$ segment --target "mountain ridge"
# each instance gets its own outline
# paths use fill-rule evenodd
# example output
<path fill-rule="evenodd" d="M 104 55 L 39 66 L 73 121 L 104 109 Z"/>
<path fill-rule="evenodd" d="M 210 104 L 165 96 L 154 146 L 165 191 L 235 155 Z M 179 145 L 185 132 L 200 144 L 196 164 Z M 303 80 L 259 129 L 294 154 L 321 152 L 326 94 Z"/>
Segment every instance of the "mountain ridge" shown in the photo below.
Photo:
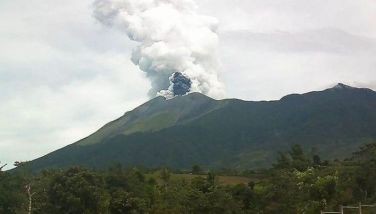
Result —
<path fill-rule="evenodd" d="M 204 95 L 196 93 L 167 100 L 161 97 L 157 97 L 126 113 L 118 119 L 107 124 L 96 132 L 82 140 L 30 162 L 30 166 L 35 170 L 53 167 L 63 167 L 71 165 L 81 165 L 93 167 L 103 167 L 117 161 L 127 166 L 141 166 L 152 167 L 167 166 L 177 168 L 187 168 L 196 163 L 208 168 L 234 167 L 239 168 L 251 168 L 268 166 L 275 158 L 276 152 L 287 149 L 291 144 L 300 143 L 307 149 L 314 147 L 319 147 L 324 158 L 342 158 L 348 155 L 345 151 L 376 139 L 376 92 L 370 89 L 349 87 L 343 84 L 339 84 L 334 87 L 321 91 L 287 95 L 279 100 L 269 101 L 246 101 L 235 99 L 215 100 Z"/>

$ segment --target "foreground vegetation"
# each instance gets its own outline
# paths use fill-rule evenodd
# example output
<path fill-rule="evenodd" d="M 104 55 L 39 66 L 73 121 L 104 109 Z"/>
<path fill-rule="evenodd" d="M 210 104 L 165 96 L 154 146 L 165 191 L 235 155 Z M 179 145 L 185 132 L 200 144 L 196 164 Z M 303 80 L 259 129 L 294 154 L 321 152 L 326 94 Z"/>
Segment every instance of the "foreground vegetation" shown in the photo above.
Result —
<path fill-rule="evenodd" d="M 0 213 L 41 213 L 52 214 L 69 213 L 73 214 L 114 213 L 217 213 L 318 213 L 322 210 L 338 210 L 339 205 L 376 202 L 376 144 L 370 144 L 362 148 L 347 160 L 330 162 L 326 161 L 321 161 L 318 155 L 306 155 L 298 145 L 293 146 L 289 153 L 281 153 L 277 161 L 271 169 L 256 171 L 240 172 L 225 170 L 214 172 L 203 172 L 199 166 L 194 166 L 191 173 L 182 174 L 164 169 L 155 170 L 125 169 L 118 165 L 105 170 L 92 170 L 76 167 L 63 170 L 46 170 L 36 174 L 30 174 L 26 168 L 21 166 L 14 172 L 0 172 Z M 376 213 L 370 208 L 362 213 Z"/>

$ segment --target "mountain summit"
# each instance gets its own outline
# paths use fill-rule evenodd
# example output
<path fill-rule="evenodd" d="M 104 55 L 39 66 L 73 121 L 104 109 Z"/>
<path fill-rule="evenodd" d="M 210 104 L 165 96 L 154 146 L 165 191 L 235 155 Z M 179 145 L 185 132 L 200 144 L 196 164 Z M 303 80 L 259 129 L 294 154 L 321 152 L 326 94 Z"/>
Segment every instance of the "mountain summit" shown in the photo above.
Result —
<path fill-rule="evenodd" d="M 362 144 L 376 140 L 376 92 L 369 89 L 354 88 L 343 84 L 339 84 L 332 88 L 322 91 L 288 95 L 277 101 L 263 101 L 259 102 L 245 101 L 235 99 L 215 100 L 198 93 L 194 93 L 169 99 L 158 97 L 126 113 L 118 119 L 109 123 L 88 137 L 75 143 L 30 162 L 30 167 L 34 170 L 56 167 L 66 167 L 74 165 L 80 165 L 99 168 L 108 166 L 115 163 L 120 163 L 126 166 L 137 166 L 156 167 L 165 166 L 182 169 L 187 169 L 196 164 L 209 168 L 216 168 L 229 167 L 245 169 L 269 166 L 276 157 L 277 152 L 286 150 L 293 144 L 300 144 L 307 150 L 314 150 L 324 158 L 330 159 L 346 157 L 353 150 Z"/>
<path fill-rule="evenodd" d="M 354 87 L 349 86 L 342 83 L 338 83 L 337 85 L 332 88 L 335 89 L 354 89 Z"/>

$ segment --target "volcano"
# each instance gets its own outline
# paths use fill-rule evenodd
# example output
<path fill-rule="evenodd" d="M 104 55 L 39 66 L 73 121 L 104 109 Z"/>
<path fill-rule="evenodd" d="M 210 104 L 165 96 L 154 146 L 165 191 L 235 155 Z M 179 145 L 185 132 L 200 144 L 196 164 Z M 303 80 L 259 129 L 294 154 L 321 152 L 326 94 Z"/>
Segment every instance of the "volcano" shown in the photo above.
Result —
<path fill-rule="evenodd" d="M 115 163 L 119 163 L 127 167 L 142 166 L 151 168 L 164 166 L 179 169 L 189 169 L 194 163 L 206 168 L 224 168 L 251 169 L 270 166 L 275 159 L 278 152 L 287 150 L 292 144 L 300 144 L 308 151 L 314 150 L 325 159 L 344 158 L 361 145 L 376 141 L 376 91 L 364 88 L 355 88 L 341 84 L 322 91 L 316 91 L 303 94 L 294 94 L 286 96 L 279 100 L 254 102 L 235 99 L 215 100 L 199 93 L 194 93 L 169 99 L 162 97 L 157 97 L 127 113 L 118 119 L 107 124 L 91 135 L 77 142 L 32 161 L 28 162 L 29 167 L 35 171 L 50 168 L 61 168 L 77 165 L 98 168 L 107 167 Z"/>

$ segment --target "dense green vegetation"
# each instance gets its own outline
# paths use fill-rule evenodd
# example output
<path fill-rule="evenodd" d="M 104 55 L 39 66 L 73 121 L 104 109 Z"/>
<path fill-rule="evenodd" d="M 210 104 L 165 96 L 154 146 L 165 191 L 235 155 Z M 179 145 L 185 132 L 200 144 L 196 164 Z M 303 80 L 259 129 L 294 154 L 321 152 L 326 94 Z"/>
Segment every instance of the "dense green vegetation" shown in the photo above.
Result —
<path fill-rule="evenodd" d="M 93 170 L 76 167 L 65 169 L 45 170 L 37 174 L 31 174 L 27 164 L 18 163 L 18 170 L 11 172 L 0 172 L 0 213 L 27 213 L 30 205 L 32 213 L 60 214 L 107 213 L 159 213 L 163 214 L 190 213 L 286 213 L 318 213 L 322 210 L 338 210 L 338 205 L 349 205 L 359 203 L 376 203 L 376 144 L 370 144 L 361 148 L 348 159 L 340 161 L 323 161 L 317 154 L 305 154 L 301 146 L 293 145 L 288 152 L 279 154 L 277 161 L 269 169 L 254 171 L 238 171 L 231 169 L 224 169 L 214 172 L 209 172 L 197 165 L 193 166 L 190 174 L 165 169 L 153 170 L 138 169 L 134 168 L 126 169 L 117 164 L 105 170 Z M 238 182 L 219 182 L 221 175 L 230 175 L 241 178 Z M 364 209 L 363 213 L 376 213 L 372 208 Z M 247 183 L 244 182 L 244 177 L 248 177 Z"/>
<path fill-rule="evenodd" d="M 111 122 L 89 137 L 31 162 L 29 167 L 36 171 L 48 168 L 58 168 L 78 165 L 105 169 L 116 161 L 127 167 L 134 166 L 153 168 L 163 166 L 182 169 L 188 169 L 196 163 L 205 168 L 218 169 L 223 167 L 241 170 L 270 167 L 279 151 L 287 151 L 292 144 L 301 144 L 305 151 L 309 151 L 313 148 L 317 148 L 317 152 L 322 158 L 330 160 L 341 159 L 349 155 L 360 146 L 376 141 L 376 92 L 369 89 L 356 88 L 340 85 L 331 89 L 299 95 L 289 95 L 277 101 L 259 102 L 250 102 L 232 99 L 228 100 L 214 100 L 201 94 L 196 93 L 168 100 L 158 97 L 144 104 L 115 121 Z"/>

